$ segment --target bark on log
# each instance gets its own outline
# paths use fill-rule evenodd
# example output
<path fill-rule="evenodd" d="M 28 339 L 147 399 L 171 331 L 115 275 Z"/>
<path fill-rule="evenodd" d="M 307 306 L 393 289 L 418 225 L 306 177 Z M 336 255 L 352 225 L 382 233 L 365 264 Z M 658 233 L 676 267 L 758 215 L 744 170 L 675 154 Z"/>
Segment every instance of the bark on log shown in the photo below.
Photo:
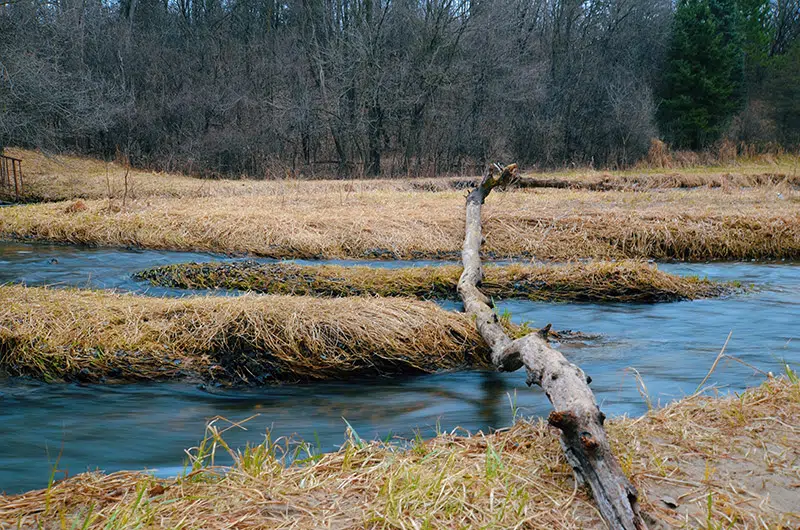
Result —
<path fill-rule="evenodd" d="M 516 177 L 516 163 L 504 168 L 490 168 L 479 185 L 467 196 L 466 211 L 466 232 L 462 255 L 464 269 L 458 284 L 458 291 L 467 313 L 474 315 L 479 332 L 490 347 L 493 364 L 501 371 L 514 371 L 524 366 L 527 371 L 527 385 L 537 384 L 544 390 L 554 409 L 549 418 L 549 423 L 561 430 L 561 446 L 579 482 L 588 484 L 602 516 L 611 528 L 630 530 L 647 528 L 639 511 L 636 488 L 628 481 L 610 448 L 603 424 L 606 417 L 600 410 L 588 383 L 591 381 L 579 367 L 567 361 L 560 352 L 550 347 L 547 338 L 548 327 L 513 341 L 507 336 L 490 305 L 491 301 L 478 290 L 483 277 L 480 257 L 482 204 L 493 188 L 510 184 Z"/>

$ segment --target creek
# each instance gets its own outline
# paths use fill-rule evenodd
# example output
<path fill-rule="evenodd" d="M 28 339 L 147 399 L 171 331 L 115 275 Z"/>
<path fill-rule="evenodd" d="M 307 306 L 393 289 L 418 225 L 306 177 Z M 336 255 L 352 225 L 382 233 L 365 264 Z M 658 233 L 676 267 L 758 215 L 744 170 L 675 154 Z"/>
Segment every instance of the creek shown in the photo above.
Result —
<path fill-rule="evenodd" d="M 421 376 L 252 388 L 219 388 L 179 381 L 115 385 L 46 384 L 23 378 L 0 377 L 0 492 L 13 493 L 46 486 L 53 469 L 56 479 L 90 470 L 148 469 L 165 476 L 181 473 L 185 449 L 199 443 L 207 422 L 218 415 L 236 422 L 254 415 L 241 429 L 230 429 L 224 437 L 233 448 L 263 441 L 267 429 L 274 437 L 295 435 L 323 451 L 335 450 L 344 440 L 347 420 L 362 438 L 409 439 L 459 427 L 471 432 L 510 426 L 514 415 L 545 416 L 551 408 L 541 390 L 527 388 L 523 371 L 507 374 L 466 371 Z M 726 352 L 751 366 L 724 359 L 705 384 L 717 392 L 736 392 L 763 382 L 763 372 L 784 373 L 785 362 L 795 369 L 800 365 L 800 265 L 787 263 L 712 263 L 708 264 L 659 264 L 659 269 L 676 274 L 705 276 L 717 280 L 738 280 L 757 289 L 725 298 L 657 304 L 538 303 L 520 300 L 500 301 L 499 310 L 510 310 L 513 320 L 597 334 L 598 339 L 559 345 L 564 353 L 593 377 L 592 388 L 608 415 L 641 415 L 651 405 L 660 406 L 695 392 L 732 331 Z M 114 249 L 7 242 L 0 243 L 0 282 L 120 290 L 155 296 L 186 296 L 197 292 L 160 288 L 132 280 L 131 275 L 140 269 L 172 263 L 234 259 L 201 253 Z M 300 261 L 304 263 L 364 264 L 388 267 L 427 265 L 440 262 Z M 446 309 L 459 310 L 456 302 L 440 302 Z M 639 373 L 647 391 L 637 384 L 635 373 Z"/>

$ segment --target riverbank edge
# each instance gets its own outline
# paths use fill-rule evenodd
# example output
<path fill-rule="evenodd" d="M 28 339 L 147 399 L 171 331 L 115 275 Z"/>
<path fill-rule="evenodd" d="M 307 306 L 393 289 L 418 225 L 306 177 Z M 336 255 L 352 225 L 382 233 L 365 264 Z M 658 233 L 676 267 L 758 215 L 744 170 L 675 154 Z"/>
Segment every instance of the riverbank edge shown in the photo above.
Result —
<path fill-rule="evenodd" d="M 413 440 L 404 448 L 385 443 L 364 441 L 351 428 L 340 451 L 320 455 L 304 443 L 270 439 L 239 451 L 224 444 L 224 422 L 210 424 L 203 441 L 191 451 L 185 476 L 162 480 L 141 472 L 87 473 L 57 482 L 45 489 L 0 498 L 0 527 L 55 527 L 64 522 L 82 528 L 115 528 L 150 525 L 216 529 L 230 526 L 235 521 L 262 528 L 335 528 L 510 527 L 521 524 L 527 528 L 603 528 L 587 492 L 576 487 L 558 444 L 556 431 L 542 420 L 518 421 L 513 427 L 490 434 L 443 433 L 430 440 Z M 638 489 L 651 526 L 657 528 L 698 527 L 795 528 L 800 521 L 796 504 L 798 463 L 800 455 L 800 382 L 788 366 L 786 374 L 738 394 L 719 397 L 694 395 L 638 418 L 613 418 L 607 423 L 610 439 L 619 452 L 621 464 Z M 229 452 L 236 464 L 225 469 L 212 466 L 212 451 Z"/>

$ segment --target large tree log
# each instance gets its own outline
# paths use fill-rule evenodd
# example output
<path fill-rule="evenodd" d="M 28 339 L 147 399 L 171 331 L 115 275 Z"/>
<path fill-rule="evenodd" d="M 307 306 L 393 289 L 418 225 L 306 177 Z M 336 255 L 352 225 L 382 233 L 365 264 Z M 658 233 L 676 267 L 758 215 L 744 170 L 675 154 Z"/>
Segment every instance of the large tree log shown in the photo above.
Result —
<path fill-rule="evenodd" d="M 549 325 L 541 331 L 513 340 L 507 336 L 490 304 L 490 300 L 478 290 L 483 276 L 479 251 L 482 242 L 481 225 L 481 206 L 493 188 L 510 184 L 516 178 L 516 163 L 504 168 L 497 167 L 499 174 L 491 167 L 479 185 L 468 195 L 466 206 L 466 232 L 462 255 L 464 269 L 458 284 L 458 291 L 467 313 L 474 315 L 479 332 L 490 347 L 493 364 L 501 371 L 514 371 L 524 366 L 527 371 L 527 385 L 536 384 L 543 389 L 555 409 L 549 416 L 549 423 L 561 430 L 561 444 L 567 459 L 573 468 L 578 481 L 589 485 L 600 512 L 610 528 L 632 530 L 646 528 L 639 511 L 636 488 L 628 481 L 610 448 L 603 425 L 605 416 L 600 410 L 588 384 L 590 380 L 579 367 L 568 362 L 561 353 L 550 346 L 547 340 Z"/>

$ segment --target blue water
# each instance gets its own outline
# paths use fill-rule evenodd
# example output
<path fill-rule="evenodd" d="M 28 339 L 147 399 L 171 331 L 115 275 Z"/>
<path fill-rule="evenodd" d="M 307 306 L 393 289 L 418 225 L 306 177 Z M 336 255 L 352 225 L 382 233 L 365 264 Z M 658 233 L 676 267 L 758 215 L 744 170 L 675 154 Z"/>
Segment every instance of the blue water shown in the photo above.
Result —
<path fill-rule="evenodd" d="M 546 415 L 551 407 L 540 390 L 525 387 L 525 373 L 500 374 L 469 371 L 424 376 L 241 389 L 204 388 L 182 382 L 110 386 L 65 384 L 48 385 L 19 378 L 0 379 L 0 491 L 12 493 L 45 486 L 52 468 L 57 468 L 56 479 L 91 469 L 115 470 L 149 468 L 166 475 L 179 473 L 187 448 L 197 444 L 207 422 L 218 415 L 236 421 L 257 415 L 245 424 L 247 430 L 232 429 L 224 436 L 234 448 L 263 440 L 268 428 L 274 437 L 296 435 L 323 450 L 333 450 L 344 441 L 345 419 L 365 438 L 413 438 L 417 432 L 426 437 L 458 426 L 472 432 L 508 426 L 513 420 L 511 400 L 525 416 Z M 640 372 L 652 404 L 663 404 L 694 392 L 732 331 L 726 352 L 755 368 L 723 359 L 706 384 L 721 392 L 738 391 L 761 382 L 765 372 L 783 373 L 783 362 L 800 367 L 800 266 L 792 264 L 717 263 L 713 264 L 661 264 L 660 269 L 679 274 L 690 274 L 757 285 L 757 291 L 721 299 L 661 304 L 554 304 L 512 300 L 499 303 L 500 310 L 509 309 L 515 321 L 532 320 L 536 326 L 551 322 L 556 329 L 570 328 L 602 336 L 599 340 L 560 345 L 563 352 L 593 377 L 592 386 L 606 413 L 637 415 L 647 411 L 647 402 L 638 389 L 633 370 Z M 231 258 L 197 253 L 96 249 L 36 244 L 0 243 L 0 282 L 118 289 L 159 296 L 187 295 L 185 291 L 156 288 L 131 280 L 134 271 L 161 264 Z M 372 262 L 379 266 L 409 266 L 401 262 Z M 455 302 L 442 302 L 446 308 L 458 309 Z M 413 262 L 418 265 L 438 262 Z"/>

